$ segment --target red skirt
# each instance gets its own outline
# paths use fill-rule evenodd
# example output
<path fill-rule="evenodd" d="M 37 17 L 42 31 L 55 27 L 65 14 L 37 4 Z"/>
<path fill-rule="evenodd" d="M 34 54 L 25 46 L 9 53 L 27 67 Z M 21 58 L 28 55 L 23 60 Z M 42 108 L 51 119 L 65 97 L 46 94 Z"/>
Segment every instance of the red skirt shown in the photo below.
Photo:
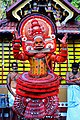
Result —
<path fill-rule="evenodd" d="M 17 82 L 16 93 L 21 96 L 33 98 L 44 98 L 49 96 L 53 96 L 58 94 L 59 90 L 58 87 L 59 89 L 59 77 L 57 75 L 50 73 L 45 77 L 37 78 L 33 78 L 28 75 L 28 73 L 24 72 L 26 73 L 24 73 L 21 75 L 20 76 L 17 80 Z"/>
<path fill-rule="evenodd" d="M 57 75 L 50 73 L 45 77 L 38 78 L 34 78 L 29 76 L 26 72 L 21 75 L 20 76 L 17 80 L 16 95 L 13 107 L 13 110 L 18 114 L 30 119 L 30 118 L 34 119 L 32 118 L 40 118 L 38 119 L 44 118 L 48 116 L 49 116 L 53 117 L 58 116 L 59 112 L 58 111 L 58 102 L 59 104 L 58 96 L 59 88 L 58 90 L 59 86 L 59 77 Z"/>
<path fill-rule="evenodd" d="M 39 118 L 37 119 L 48 118 L 58 118 L 59 116 L 59 111 L 58 107 L 59 101 L 58 96 L 53 96 L 42 99 L 34 99 L 22 97 L 17 95 L 14 102 L 13 109 L 15 112 L 21 116 L 23 116 L 28 119 Z"/>

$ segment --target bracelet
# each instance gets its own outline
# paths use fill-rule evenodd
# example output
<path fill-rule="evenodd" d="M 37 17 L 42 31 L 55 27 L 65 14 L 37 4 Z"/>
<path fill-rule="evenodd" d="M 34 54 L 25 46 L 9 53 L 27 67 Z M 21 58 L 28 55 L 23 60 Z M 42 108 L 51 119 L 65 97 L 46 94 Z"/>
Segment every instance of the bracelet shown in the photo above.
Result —
<path fill-rule="evenodd" d="M 67 50 L 67 48 L 62 48 L 62 50 Z"/>

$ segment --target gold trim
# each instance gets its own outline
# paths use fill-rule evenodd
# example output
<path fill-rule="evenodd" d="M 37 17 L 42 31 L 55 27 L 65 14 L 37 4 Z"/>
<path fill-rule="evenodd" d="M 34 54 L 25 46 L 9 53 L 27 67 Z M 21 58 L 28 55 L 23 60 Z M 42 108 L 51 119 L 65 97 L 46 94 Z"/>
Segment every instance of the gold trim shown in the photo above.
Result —
<path fill-rule="evenodd" d="M 62 1 L 56 0 L 52 0 L 54 1 L 58 4 L 64 9 L 65 9 L 65 12 L 66 10 L 69 14 L 61 24 L 66 24 L 67 21 L 73 17 L 74 13 L 73 11 L 72 11 L 61 2 Z"/>
<path fill-rule="evenodd" d="M 16 18 L 17 18 L 19 22 L 21 19 L 19 15 L 18 16 L 17 12 L 22 9 L 25 5 L 31 1 L 33 0 L 25 0 L 25 2 L 24 2 L 20 5 L 13 11 L 12 10 L 12 15 Z"/>

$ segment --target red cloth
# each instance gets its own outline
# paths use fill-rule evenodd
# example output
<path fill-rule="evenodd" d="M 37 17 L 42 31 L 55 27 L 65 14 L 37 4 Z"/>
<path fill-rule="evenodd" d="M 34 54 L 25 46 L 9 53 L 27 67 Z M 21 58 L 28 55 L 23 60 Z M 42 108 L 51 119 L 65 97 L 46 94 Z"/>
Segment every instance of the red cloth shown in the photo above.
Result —
<path fill-rule="evenodd" d="M 58 108 L 58 95 L 59 89 L 58 91 L 59 85 L 59 78 L 56 74 L 48 73 L 49 74 L 45 77 L 36 78 L 32 77 L 29 76 L 28 73 L 25 72 L 21 75 L 20 76 L 17 81 L 16 92 L 17 95 L 16 95 L 13 107 L 13 109 L 17 114 L 22 115 L 26 118 L 30 119 L 37 118 L 41 119 L 46 117 L 47 116 L 55 117 L 58 116 L 59 113 Z"/>
<path fill-rule="evenodd" d="M 22 97 L 18 95 L 17 95 L 15 99 L 15 100 L 14 104 L 13 109 L 17 114 L 22 115 L 26 118 L 28 118 L 26 119 L 30 118 L 28 119 L 33 118 L 31 119 L 35 118 L 39 118 L 39 119 L 47 117 L 54 117 L 52 118 L 57 117 L 59 117 L 58 103 L 59 101 L 58 96 L 46 97 L 48 98 L 42 99 L 34 99 Z"/>
<path fill-rule="evenodd" d="M 51 73 L 47 73 L 49 74 L 45 77 L 39 78 L 33 78 L 28 75 L 28 73 L 24 72 L 26 73 L 24 73 L 18 78 L 17 82 L 16 93 L 21 96 L 26 97 L 35 98 L 39 99 L 40 98 L 44 98 L 50 96 L 54 96 L 58 94 L 59 91 L 58 87 L 59 89 L 59 79 L 57 75 Z"/>

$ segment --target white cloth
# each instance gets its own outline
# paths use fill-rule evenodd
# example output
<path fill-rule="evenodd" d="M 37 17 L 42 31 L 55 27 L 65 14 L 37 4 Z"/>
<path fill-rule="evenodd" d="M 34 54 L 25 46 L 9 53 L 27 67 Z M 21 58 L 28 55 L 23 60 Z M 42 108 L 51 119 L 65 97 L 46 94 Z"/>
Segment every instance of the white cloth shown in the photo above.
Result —
<path fill-rule="evenodd" d="M 80 86 L 76 85 L 69 85 L 68 88 L 68 105 L 67 116 L 66 120 L 80 120 Z"/>
<path fill-rule="evenodd" d="M 13 106 L 14 100 L 15 99 L 13 95 L 8 91 L 8 93 L 9 105 L 11 108 Z M 14 93 L 16 93 L 16 89 L 12 88 L 11 88 Z"/>

